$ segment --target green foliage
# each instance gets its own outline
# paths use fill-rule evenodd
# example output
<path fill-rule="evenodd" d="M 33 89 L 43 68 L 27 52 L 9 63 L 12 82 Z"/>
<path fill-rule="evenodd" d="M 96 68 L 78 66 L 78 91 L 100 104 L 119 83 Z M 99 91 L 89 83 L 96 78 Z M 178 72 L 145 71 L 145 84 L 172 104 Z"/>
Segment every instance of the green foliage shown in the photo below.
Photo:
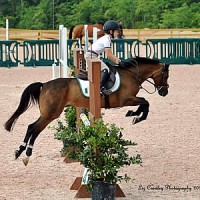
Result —
<path fill-rule="evenodd" d="M 19 13 L 21 13 L 20 18 L 19 16 L 18 28 L 33 29 L 49 29 L 50 26 L 52 29 L 52 24 L 50 20 L 51 18 L 52 20 L 52 7 L 48 6 L 53 4 L 51 0 L 41 0 L 39 4 L 36 6 L 18 7 Z"/>
<path fill-rule="evenodd" d="M 72 134 L 67 136 L 70 141 L 69 146 L 73 148 L 64 149 L 62 153 L 69 155 L 71 159 L 79 160 L 83 166 L 89 169 L 89 182 L 99 179 L 109 183 L 115 183 L 122 180 L 128 181 L 130 179 L 126 173 L 124 176 L 118 174 L 119 170 L 124 166 L 134 164 L 141 164 L 141 159 L 140 155 L 133 156 L 129 156 L 128 152 L 128 146 L 134 146 L 137 144 L 131 141 L 123 139 L 122 129 L 115 126 L 115 124 L 104 124 L 103 119 L 93 121 L 95 126 L 85 126 L 82 124 L 80 124 L 80 130 L 78 134 Z M 74 146 L 76 148 L 74 151 Z"/>
<path fill-rule="evenodd" d="M 0 5 L 0 26 L 5 24 L 4 20 L 6 16 L 10 16 L 10 27 L 13 28 L 42 29 L 58 29 L 59 24 L 62 24 L 69 28 L 75 25 L 83 23 L 83 24 L 90 23 L 90 24 L 104 22 L 109 19 L 122 20 L 124 21 L 124 28 L 198 28 L 200 25 L 200 2 L 197 0 L 167 0 L 109 0 L 111 1 L 101 0 L 96 1 L 92 0 L 23 0 L 19 1 L 13 0 L 1 0 Z M 54 21 L 55 25 L 52 25 Z"/>
<path fill-rule="evenodd" d="M 66 107 L 64 111 L 65 118 L 64 122 L 60 119 L 58 119 L 58 123 L 57 126 L 54 126 L 50 128 L 55 131 L 54 136 L 55 139 L 62 140 L 64 144 L 64 142 L 69 139 L 67 138 L 74 134 L 77 134 L 77 130 L 76 123 L 77 120 L 76 115 L 76 108 L 72 106 L 70 107 Z"/>
<path fill-rule="evenodd" d="M 198 13 L 199 15 L 200 9 L 200 2 L 198 7 L 192 7 L 195 5 L 189 6 L 185 3 L 179 8 L 176 8 L 170 11 L 163 13 L 161 21 L 160 27 L 165 28 L 192 28 L 194 25 L 199 23 L 200 19 Z M 193 15 L 194 12 L 194 17 Z"/>
<path fill-rule="evenodd" d="M 62 150 L 62 155 L 66 155 L 70 158 L 75 160 L 79 160 L 83 166 L 89 169 L 89 186 L 93 185 L 92 184 L 92 180 L 96 180 L 99 179 L 109 183 L 115 183 L 122 180 L 128 181 L 130 178 L 127 174 L 123 175 L 118 175 L 119 169 L 127 165 L 136 164 L 141 164 L 141 159 L 140 155 L 133 156 L 129 156 L 128 151 L 128 146 L 134 146 L 137 144 L 131 141 L 123 139 L 122 128 L 118 128 L 115 124 L 105 124 L 102 119 L 94 120 L 94 126 L 86 126 L 82 123 L 79 124 L 79 131 L 77 134 L 77 129 L 76 108 L 72 106 L 70 107 L 66 107 L 64 111 L 65 113 L 65 117 L 64 121 L 58 120 L 57 126 L 50 127 L 55 131 L 55 139 L 62 140 L 63 142 L 67 141 L 67 145 Z M 85 110 L 85 114 L 88 115 L 88 110 Z"/>

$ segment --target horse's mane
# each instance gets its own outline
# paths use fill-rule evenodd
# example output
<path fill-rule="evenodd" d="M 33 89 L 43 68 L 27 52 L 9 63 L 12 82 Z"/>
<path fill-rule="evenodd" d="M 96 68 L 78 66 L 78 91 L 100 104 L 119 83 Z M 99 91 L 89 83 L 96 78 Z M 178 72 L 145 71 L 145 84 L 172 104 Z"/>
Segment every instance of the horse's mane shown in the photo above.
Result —
<path fill-rule="evenodd" d="M 104 22 L 100 21 L 101 22 L 94 23 L 97 24 L 104 25 Z"/>
<path fill-rule="evenodd" d="M 138 65 L 145 64 L 157 64 L 162 63 L 158 60 L 144 57 L 140 57 L 136 56 L 137 57 L 132 58 L 134 57 L 126 59 L 124 61 L 125 68 L 133 67 L 137 67 Z M 107 62 L 106 61 L 107 66 L 111 67 L 114 66 L 116 67 L 114 68 L 119 68 L 117 67 L 122 68 L 113 63 Z M 124 69 L 123 67 L 122 69 Z"/>
<path fill-rule="evenodd" d="M 144 57 L 140 57 L 136 56 L 136 57 L 129 58 L 124 60 L 124 66 L 126 67 L 121 69 L 123 69 L 133 67 L 137 67 L 142 64 L 157 64 L 162 63 L 158 60 Z M 118 66 L 112 63 L 107 62 L 105 63 L 109 66 L 115 66 L 115 68 L 119 68 L 117 67 L 121 68 L 121 67 Z"/>
<path fill-rule="evenodd" d="M 143 57 L 139 57 L 137 56 L 133 58 L 129 58 L 124 61 L 128 62 L 133 63 L 140 65 L 138 64 L 157 64 L 161 62 L 159 60 Z"/>
<path fill-rule="evenodd" d="M 73 26 L 70 28 L 69 35 L 69 39 L 72 39 L 72 33 L 75 26 Z"/>

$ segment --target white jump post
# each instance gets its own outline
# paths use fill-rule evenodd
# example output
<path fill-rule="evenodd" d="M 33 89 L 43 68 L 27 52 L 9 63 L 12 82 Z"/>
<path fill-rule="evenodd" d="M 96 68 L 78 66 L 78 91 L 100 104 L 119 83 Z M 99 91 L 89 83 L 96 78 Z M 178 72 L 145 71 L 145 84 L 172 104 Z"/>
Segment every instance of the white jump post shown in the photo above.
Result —
<path fill-rule="evenodd" d="M 88 49 L 88 25 L 84 25 L 84 33 L 85 37 L 84 38 L 85 42 L 84 51 L 85 53 Z"/>
<path fill-rule="evenodd" d="M 84 51 L 85 53 L 88 49 L 88 41 L 89 43 L 88 38 L 88 25 L 84 25 L 84 32 L 85 38 L 84 36 L 85 42 L 85 46 Z M 96 27 L 93 27 L 93 43 L 97 40 L 98 32 L 101 30 Z"/>
<path fill-rule="evenodd" d="M 96 27 L 93 27 L 93 43 L 97 40 L 98 32 L 101 30 Z"/>
<path fill-rule="evenodd" d="M 10 40 L 9 39 L 9 18 L 6 18 L 6 41 Z M 9 50 L 7 45 L 6 50 L 6 59 L 9 60 Z"/>
<path fill-rule="evenodd" d="M 57 78 L 56 69 L 56 59 L 52 65 L 52 79 L 58 78 L 67 78 L 68 76 L 68 67 L 67 62 L 68 58 L 67 49 L 67 28 L 62 25 L 59 25 L 59 69 L 58 76 Z"/>
<path fill-rule="evenodd" d="M 10 19 L 6 18 L 6 40 L 9 40 L 9 20 Z"/>
<path fill-rule="evenodd" d="M 57 78 L 56 69 L 57 68 L 56 63 L 57 62 L 55 58 L 53 65 L 52 63 L 52 80 Z"/>
<path fill-rule="evenodd" d="M 84 25 L 84 36 L 85 34 L 84 38 L 85 44 L 84 48 L 84 52 L 87 52 L 88 48 L 89 39 L 88 38 L 88 25 Z M 97 35 L 98 31 L 99 31 L 101 30 L 96 27 L 93 27 L 93 44 L 97 39 Z M 86 71 L 88 71 L 88 67 L 86 62 Z"/>
<path fill-rule="evenodd" d="M 65 78 L 68 77 L 68 69 L 67 62 L 68 58 L 66 57 L 68 57 L 67 52 L 67 28 L 62 25 L 60 25 L 59 28 L 59 75 L 61 78 Z"/>

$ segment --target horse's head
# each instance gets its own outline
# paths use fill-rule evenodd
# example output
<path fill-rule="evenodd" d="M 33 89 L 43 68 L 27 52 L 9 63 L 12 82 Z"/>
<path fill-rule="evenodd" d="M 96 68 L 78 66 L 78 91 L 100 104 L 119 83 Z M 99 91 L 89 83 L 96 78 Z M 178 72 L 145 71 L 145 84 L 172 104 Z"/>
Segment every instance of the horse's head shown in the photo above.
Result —
<path fill-rule="evenodd" d="M 169 64 L 159 63 L 162 64 L 162 68 L 161 66 L 160 70 L 156 70 L 153 74 L 151 78 L 155 81 L 154 82 L 155 86 L 158 91 L 159 95 L 163 96 L 163 97 L 167 95 L 168 93 L 169 84 L 168 86 L 169 69 Z"/>

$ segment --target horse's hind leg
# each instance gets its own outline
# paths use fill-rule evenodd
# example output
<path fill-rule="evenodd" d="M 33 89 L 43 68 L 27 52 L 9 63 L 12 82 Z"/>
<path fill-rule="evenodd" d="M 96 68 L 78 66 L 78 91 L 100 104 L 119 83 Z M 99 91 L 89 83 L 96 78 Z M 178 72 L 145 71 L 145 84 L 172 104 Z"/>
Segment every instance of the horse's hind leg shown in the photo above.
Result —
<path fill-rule="evenodd" d="M 45 128 L 53 119 L 48 119 L 40 117 L 34 124 L 33 123 L 30 129 L 31 136 L 29 142 L 27 146 L 27 148 L 26 152 L 27 158 L 23 159 L 24 164 L 27 165 L 30 157 L 32 154 L 33 146 L 35 141 L 38 136 Z"/>
<path fill-rule="evenodd" d="M 20 145 L 19 150 L 16 150 L 15 153 L 15 159 L 17 159 L 26 148 L 29 140 L 31 136 L 31 131 L 32 127 L 34 124 L 35 123 L 31 124 L 28 126 L 28 127 L 24 140 L 22 145 Z"/>
<path fill-rule="evenodd" d="M 40 117 L 37 121 L 29 125 L 22 145 L 20 145 L 19 150 L 16 150 L 15 153 L 15 158 L 17 159 L 26 148 L 27 148 L 26 152 L 27 158 L 23 160 L 24 164 L 27 165 L 28 163 L 29 158 L 32 154 L 32 150 L 35 140 L 40 133 L 53 119 L 47 119 Z"/>

